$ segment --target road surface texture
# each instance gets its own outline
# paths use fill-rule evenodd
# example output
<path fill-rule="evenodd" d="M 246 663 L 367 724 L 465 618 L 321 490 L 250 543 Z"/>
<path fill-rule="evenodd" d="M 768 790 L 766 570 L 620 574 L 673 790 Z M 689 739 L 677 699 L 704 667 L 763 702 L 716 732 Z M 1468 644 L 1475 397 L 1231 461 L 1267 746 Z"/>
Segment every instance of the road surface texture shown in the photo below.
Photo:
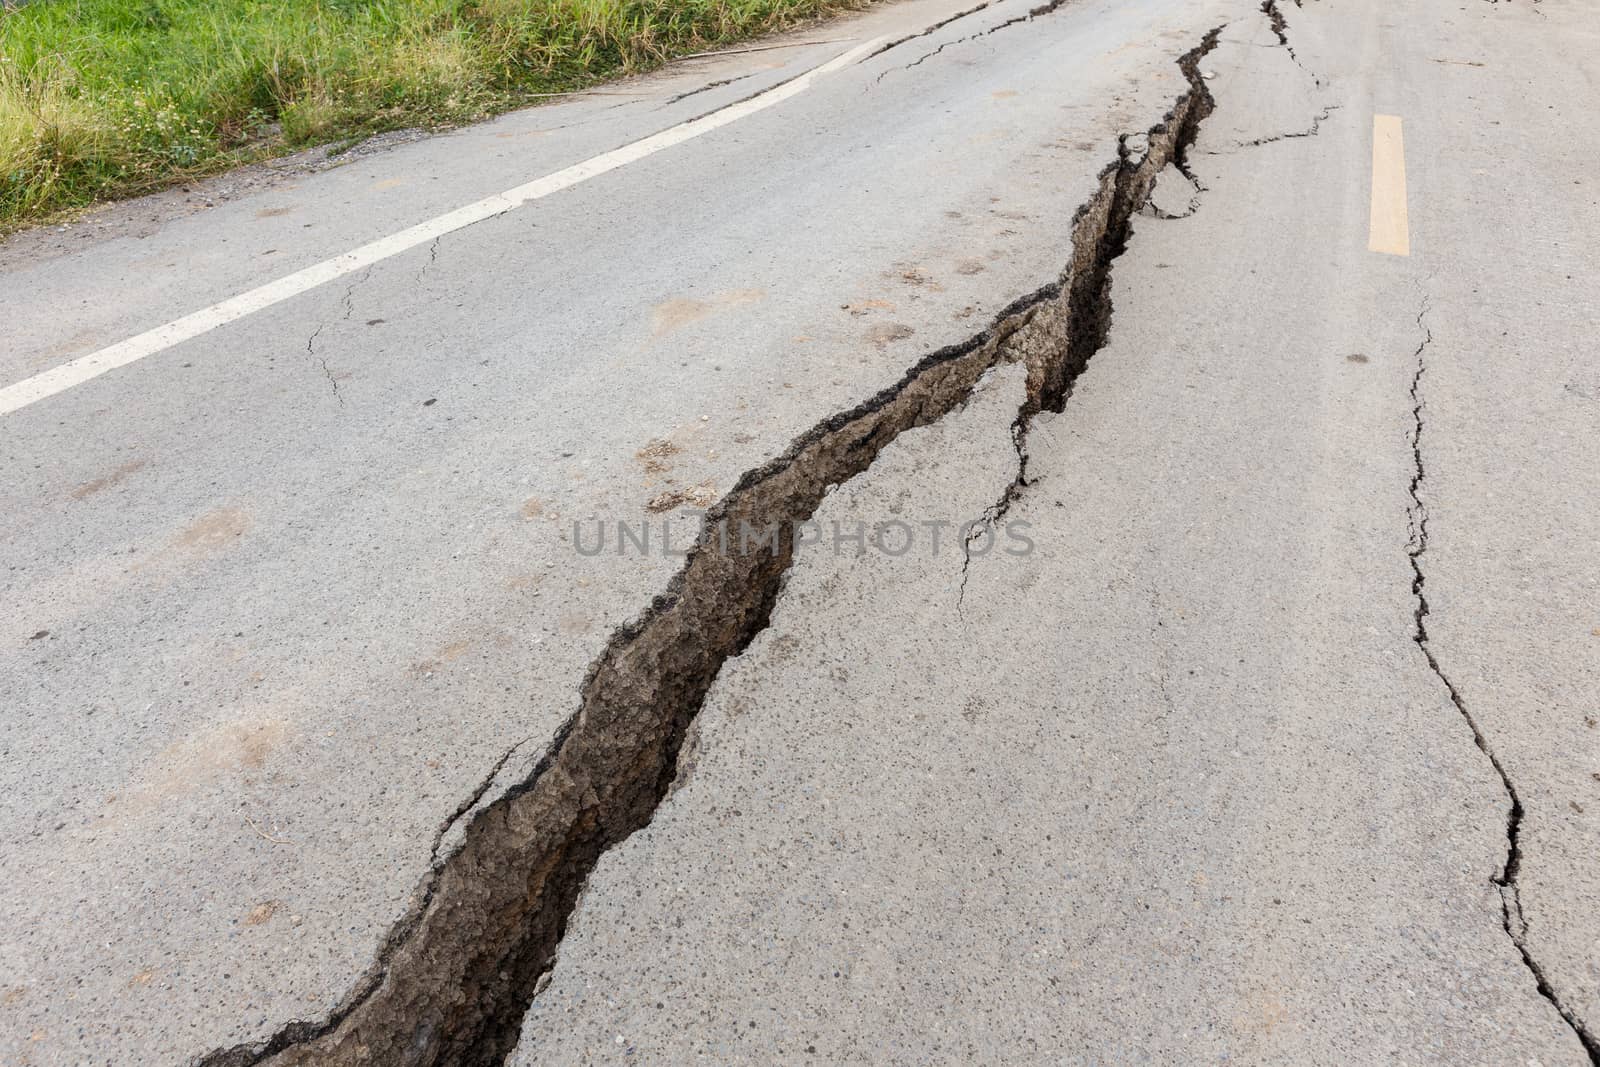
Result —
<path fill-rule="evenodd" d="M 1386 4 L 1371 0 L 1073 0 L 1055 4 L 911 0 L 472 127 L 334 161 L 300 160 L 122 206 L 0 244 L 5 326 L 0 354 L 0 691 L 4 696 L 0 1064 L 535 1064 L 603 1061 L 1600 1064 L 1600 377 L 1592 341 L 1600 324 L 1600 183 L 1588 162 L 1600 21 L 1582 0 Z"/>

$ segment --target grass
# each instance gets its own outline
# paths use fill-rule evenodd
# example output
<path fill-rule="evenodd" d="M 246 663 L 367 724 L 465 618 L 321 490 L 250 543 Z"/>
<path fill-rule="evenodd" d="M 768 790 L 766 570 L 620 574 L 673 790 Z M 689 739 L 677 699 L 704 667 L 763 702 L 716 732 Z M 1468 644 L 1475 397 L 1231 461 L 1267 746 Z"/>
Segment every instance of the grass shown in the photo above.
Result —
<path fill-rule="evenodd" d="M 301 146 L 350 139 L 398 127 L 450 125 L 483 117 L 529 102 L 535 94 L 576 89 L 608 76 L 648 69 L 675 55 L 721 45 L 862 3 L 858 0 L 37 0 L 0 11 L 0 233 L 99 200 L 137 193 Z"/>

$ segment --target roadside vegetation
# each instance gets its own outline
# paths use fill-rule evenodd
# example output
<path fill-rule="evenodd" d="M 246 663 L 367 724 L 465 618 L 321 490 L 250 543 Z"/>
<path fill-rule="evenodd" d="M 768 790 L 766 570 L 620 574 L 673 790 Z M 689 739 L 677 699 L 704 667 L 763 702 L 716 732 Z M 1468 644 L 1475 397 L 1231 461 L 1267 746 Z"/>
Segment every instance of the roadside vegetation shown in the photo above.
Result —
<path fill-rule="evenodd" d="M 0 232 L 100 199 L 135 193 L 307 145 L 346 141 L 398 127 L 447 125 L 477 119 L 536 99 L 536 94 L 578 89 L 604 77 L 647 69 L 675 55 L 716 47 L 859 4 L 862 0 L 35 0 L 17 7 L 0 0 Z"/>

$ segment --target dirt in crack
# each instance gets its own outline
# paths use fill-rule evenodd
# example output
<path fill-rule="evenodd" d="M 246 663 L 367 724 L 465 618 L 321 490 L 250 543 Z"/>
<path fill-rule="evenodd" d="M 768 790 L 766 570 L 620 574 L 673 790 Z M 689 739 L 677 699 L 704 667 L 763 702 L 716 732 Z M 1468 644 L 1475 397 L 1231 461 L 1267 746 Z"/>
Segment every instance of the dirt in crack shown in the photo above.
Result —
<path fill-rule="evenodd" d="M 1303 70 L 1310 72 L 1300 60 L 1289 40 L 1287 33 L 1287 22 L 1278 6 L 1277 0 L 1262 0 L 1260 10 L 1268 18 L 1270 27 L 1282 48 L 1286 51 L 1292 62 Z M 1313 80 L 1319 87 L 1323 84 L 1320 76 L 1313 75 Z M 1300 1 L 1296 0 L 1296 7 L 1300 6 Z"/>
<path fill-rule="evenodd" d="M 1105 345 L 1112 321 L 1111 266 L 1124 250 L 1131 233 L 1133 218 L 1149 201 L 1158 173 L 1169 164 L 1199 190 L 1205 188 L 1189 169 L 1188 150 L 1194 143 L 1201 124 L 1216 106 L 1197 64 L 1215 46 L 1221 27 L 1208 33 L 1201 44 L 1177 61 L 1190 89 L 1162 124 L 1140 136 L 1145 147 L 1137 153 L 1126 135 L 1119 139 L 1117 161 L 1102 172 L 1100 193 L 1078 213 L 1073 230 L 1074 257 L 1064 278 L 1064 296 L 1045 312 L 1038 329 L 1064 341 L 1063 350 L 1030 360 L 1027 398 L 1011 426 L 1011 439 L 1018 458 L 1015 476 L 983 516 L 986 529 L 1003 519 L 1028 482 L 1028 435 L 1034 417 L 1043 411 L 1061 412 L 1093 354 Z M 970 546 L 982 537 L 982 530 L 974 530 L 965 547 L 957 604 L 962 605 L 971 558 Z"/>
<path fill-rule="evenodd" d="M 470 818 L 455 852 L 434 868 L 362 981 L 328 1019 L 291 1024 L 264 1043 L 217 1050 L 199 1061 L 205 1067 L 240 1067 L 251 1064 L 496 1064 L 514 1047 L 540 978 L 550 968 L 581 888 L 601 854 L 647 824 L 672 784 L 683 739 L 724 661 L 739 654 L 766 625 L 793 555 L 792 530 L 815 512 L 828 489 L 866 470 L 902 431 L 936 422 L 965 401 L 984 372 L 1002 363 L 1023 362 L 1029 391 L 1015 423 L 1022 431 L 1039 410 L 1059 410 L 1088 359 L 1104 342 L 1110 321 L 1110 263 L 1127 240 L 1129 221 L 1165 165 L 1178 161 L 1213 103 L 1196 64 L 1216 43 L 1219 27 L 1179 61 L 1189 86 L 1135 153 L 1125 138 L 1118 158 L 1101 172 L 1099 191 L 1076 213 L 1069 259 L 1061 278 L 1016 302 L 979 335 L 927 356 L 892 387 L 854 409 L 829 418 L 796 441 L 784 455 L 748 474 L 705 517 L 705 529 L 749 527 L 787 531 L 769 551 L 723 552 L 708 542 L 692 550 L 679 574 L 640 618 L 616 632 L 583 681 L 579 710 L 567 721 L 532 773 Z"/>
<path fill-rule="evenodd" d="M 1409 536 L 1408 553 L 1413 574 L 1412 591 L 1415 603 L 1412 639 L 1470 731 L 1476 745 L 1490 763 L 1508 799 L 1505 860 L 1500 870 L 1491 877 L 1501 896 L 1503 927 L 1532 977 L 1539 994 L 1550 1003 L 1580 1041 L 1594 1067 L 1600 1067 L 1600 1041 L 1557 992 L 1528 946 L 1518 880 L 1521 868 L 1525 809 L 1515 784 L 1452 680 L 1446 673 L 1432 648 L 1426 622 L 1430 614 L 1423 560 L 1429 546 L 1428 511 L 1421 492 L 1428 476 L 1423 454 L 1424 404 L 1421 391 L 1427 368 L 1425 353 L 1433 338 L 1425 322 L 1428 307 L 1425 301 L 1416 321 L 1424 336 L 1414 353 L 1415 367 L 1410 389 L 1413 421 L 1411 436 L 1413 471 L 1409 487 Z"/>

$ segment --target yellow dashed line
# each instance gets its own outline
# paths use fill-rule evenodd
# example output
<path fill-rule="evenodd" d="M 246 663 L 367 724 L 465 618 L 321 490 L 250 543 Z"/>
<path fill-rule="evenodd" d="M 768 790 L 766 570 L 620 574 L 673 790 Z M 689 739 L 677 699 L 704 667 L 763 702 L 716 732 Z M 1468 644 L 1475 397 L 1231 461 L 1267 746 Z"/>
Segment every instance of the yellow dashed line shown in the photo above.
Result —
<path fill-rule="evenodd" d="M 1401 120 L 1398 116 L 1374 115 L 1373 131 L 1371 199 L 1369 229 L 1369 251 L 1404 256 L 1409 255 L 1409 236 L 1404 151 Z"/>

